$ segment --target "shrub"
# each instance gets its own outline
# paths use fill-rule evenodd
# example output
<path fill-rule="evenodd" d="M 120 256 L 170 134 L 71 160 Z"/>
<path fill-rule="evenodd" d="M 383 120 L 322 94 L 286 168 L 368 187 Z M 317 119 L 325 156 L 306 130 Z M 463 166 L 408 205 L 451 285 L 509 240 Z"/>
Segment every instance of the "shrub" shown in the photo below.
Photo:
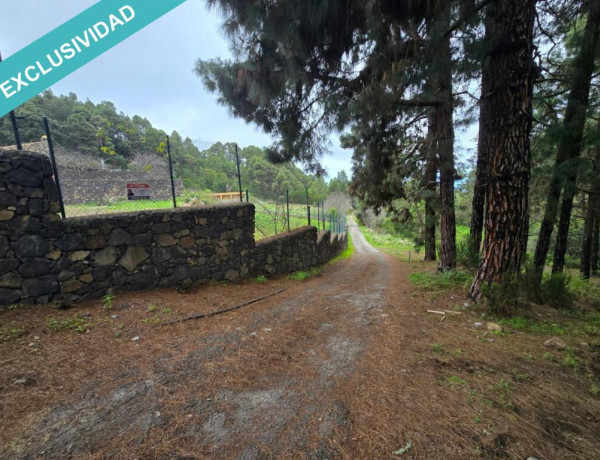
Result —
<path fill-rule="evenodd" d="M 520 299 L 521 287 L 517 276 L 510 274 L 506 274 L 500 283 L 493 283 L 489 286 L 485 284 L 482 287 L 482 293 L 489 309 L 492 314 L 503 317 L 513 316 L 518 308 L 522 307 L 523 305 Z"/>
<path fill-rule="evenodd" d="M 542 283 L 542 290 L 545 302 L 549 305 L 555 308 L 561 308 L 568 309 L 572 308 L 575 298 L 573 291 L 572 292 L 569 286 L 570 282 L 570 275 L 563 273 L 558 273 L 544 279 Z"/>
<path fill-rule="evenodd" d="M 457 243 L 457 261 L 467 267 L 472 268 L 477 268 L 479 264 L 480 258 L 480 254 L 478 250 L 472 246 L 469 236 L 463 236 Z"/>

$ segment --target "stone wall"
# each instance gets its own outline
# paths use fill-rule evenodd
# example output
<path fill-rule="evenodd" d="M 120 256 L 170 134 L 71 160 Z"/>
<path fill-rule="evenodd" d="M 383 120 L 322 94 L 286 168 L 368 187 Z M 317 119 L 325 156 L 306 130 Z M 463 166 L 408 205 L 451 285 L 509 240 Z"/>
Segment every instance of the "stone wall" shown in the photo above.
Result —
<path fill-rule="evenodd" d="M 163 286 L 187 286 L 194 282 L 206 280 L 235 280 L 249 276 L 292 272 L 324 263 L 345 248 L 347 239 L 325 232 L 318 234 L 314 227 L 307 227 L 257 243 L 254 239 L 254 205 L 238 203 L 220 206 L 151 211 L 114 215 L 60 219 L 56 188 L 49 160 L 44 155 L 28 152 L 0 151 L 0 304 L 27 303 L 70 302 L 101 297 L 105 294 Z"/>

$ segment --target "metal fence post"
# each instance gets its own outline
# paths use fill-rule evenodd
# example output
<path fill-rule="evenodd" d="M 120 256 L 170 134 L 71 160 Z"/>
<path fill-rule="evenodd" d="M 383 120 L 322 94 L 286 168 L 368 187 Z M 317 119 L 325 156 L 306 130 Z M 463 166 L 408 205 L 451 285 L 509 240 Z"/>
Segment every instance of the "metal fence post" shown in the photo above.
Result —
<path fill-rule="evenodd" d="M 48 120 L 48 118 L 44 116 L 43 121 L 44 128 L 46 135 L 50 157 L 52 165 L 54 178 L 58 191 L 58 195 L 61 215 L 64 220 L 66 217 L 62 192 L 56 163 L 54 150 Z"/>
<path fill-rule="evenodd" d="M 14 111 L 10 111 L 9 114 L 12 126 L 15 139 L 15 143 L 16 147 L 19 151 L 23 150 L 22 146 L 16 117 Z M 0 52 L 0 64 L 2 61 L 2 57 Z"/>
<path fill-rule="evenodd" d="M 320 203 L 317 203 L 317 208 L 318 214 L 317 219 L 318 217 L 317 224 L 317 229 L 320 230 L 321 225 L 320 208 Z"/>
<path fill-rule="evenodd" d="M 310 227 L 310 213 L 309 196 L 308 187 L 305 187 L 306 195 L 307 216 L 308 220 L 308 224 Z"/>
<path fill-rule="evenodd" d="M 250 202 L 249 201 L 249 192 L 250 191 L 246 190 L 246 203 Z"/>
<path fill-rule="evenodd" d="M 177 208 L 176 198 L 175 187 L 173 171 L 172 160 L 169 136 L 166 136 L 167 148 L 169 167 L 171 186 L 173 205 L 174 208 Z"/>
<path fill-rule="evenodd" d="M 239 155 L 238 145 L 236 142 L 235 147 L 237 169 L 238 181 L 240 198 L 240 202 L 243 202 L 242 184 L 241 179 L 241 173 Z"/>
<path fill-rule="evenodd" d="M 287 216 L 287 220 L 288 232 L 290 232 L 290 221 L 289 202 L 289 190 L 286 189 L 286 200 Z"/>

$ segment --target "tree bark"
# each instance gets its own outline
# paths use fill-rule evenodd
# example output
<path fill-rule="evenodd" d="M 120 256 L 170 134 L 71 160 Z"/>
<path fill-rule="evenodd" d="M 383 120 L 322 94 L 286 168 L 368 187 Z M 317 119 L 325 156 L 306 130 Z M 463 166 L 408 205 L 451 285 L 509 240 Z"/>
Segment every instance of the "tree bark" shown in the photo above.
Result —
<path fill-rule="evenodd" d="M 436 193 L 437 185 L 438 162 L 436 153 L 431 142 L 427 142 L 427 163 L 425 173 L 425 189 L 424 193 L 425 203 L 425 234 L 424 238 L 425 244 L 425 255 L 424 260 L 429 261 L 435 261 L 437 257 L 436 254 L 436 210 L 438 206 L 438 198 Z M 428 133 L 428 137 L 431 139 L 431 133 Z"/>
<path fill-rule="evenodd" d="M 581 273 L 581 279 L 590 279 L 592 260 L 592 251 L 594 232 L 594 228 L 596 223 L 600 200 L 600 196 L 598 195 L 597 190 L 593 190 L 589 195 L 588 205 L 585 218 L 584 230 L 582 246 Z"/>
<path fill-rule="evenodd" d="M 591 254 L 591 258 L 590 262 L 591 266 L 591 271 L 592 275 L 597 275 L 598 271 L 598 265 L 600 242 L 600 202 L 597 210 L 592 239 Z"/>
<path fill-rule="evenodd" d="M 482 285 L 501 281 L 506 273 L 519 273 L 524 251 L 523 240 L 527 232 L 529 205 L 528 199 L 530 170 L 530 137 L 532 118 L 532 99 L 534 78 L 533 43 L 533 30 L 536 0 L 497 0 L 494 9 L 489 8 L 486 27 L 491 46 L 488 58 L 489 72 L 484 73 L 482 87 L 489 88 L 488 96 L 481 103 L 495 122 L 494 128 L 483 125 L 486 154 L 489 159 L 488 179 L 486 189 L 486 202 L 485 235 L 480 266 L 470 290 L 470 296 L 478 301 L 482 296 Z"/>
<path fill-rule="evenodd" d="M 432 85 L 441 104 L 433 108 L 431 118 L 434 139 L 433 144 L 439 158 L 440 180 L 440 260 L 439 269 L 443 271 L 456 269 L 456 232 L 454 186 L 455 178 L 453 110 L 454 106 L 452 87 L 452 60 L 449 36 L 437 35 L 434 30 L 435 39 L 439 41 L 436 47 L 436 59 Z M 438 0 L 435 13 L 434 28 L 443 32 L 450 26 L 450 2 Z"/>
<path fill-rule="evenodd" d="M 493 75 L 489 74 L 491 70 L 488 59 L 483 62 L 482 75 L 482 85 L 480 103 L 479 131 L 476 170 L 476 175 L 472 205 L 470 232 L 470 239 L 471 249 L 480 253 L 484 221 L 485 197 L 487 182 L 489 162 L 487 156 L 488 152 L 487 139 L 487 135 L 493 128 L 494 121 L 491 116 L 489 103 L 485 103 L 486 99 L 492 96 L 490 85 L 493 80 Z M 490 28 L 486 26 L 486 36 L 483 42 L 487 43 L 490 39 L 489 34 Z"/>
<path fill-rule="evenodd" d="M 564 122 L 564 133 L 560 142 L 548 195 L 544 216 L 541 226 L 534 259 L 534 267 L 538 283 L 540 282 L 548 253 L 553 230 L 556 220 L 561 192 L 564 187 L 564 191 L 559 228 L 557 235 L 557 243 L 554 256 L 553 273 L 562 271 L 563 267 L 576 181 L 576 160 L 580 155 L 589 97 L 591 79 L 594 67 L 595 50 L 597 46 L 600 21 L 600 0 L 589 0 L 588 18 L 581 47 L 573 65 L 572 76 L 573 85 L 568 99 Z"/>

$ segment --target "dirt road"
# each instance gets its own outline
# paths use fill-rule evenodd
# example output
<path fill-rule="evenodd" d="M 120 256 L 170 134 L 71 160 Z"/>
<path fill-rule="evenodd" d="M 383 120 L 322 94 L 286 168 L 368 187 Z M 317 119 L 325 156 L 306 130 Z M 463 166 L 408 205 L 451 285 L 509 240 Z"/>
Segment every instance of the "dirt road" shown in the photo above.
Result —
<path fill-rule="evenodd" d="M 443 318 L 425 313 L 428 308 L 461 310 L 466 302 L 463 288 L 437 295 L 415 290 L 408 282 L 409 269 L 436 271 L 434 265 L 400 262 L 371 248 L 351 221 L 349 228 L 356 250 L 353 258 L 326 266 L 322 274 L 302 283 L 284 277 L 263 283 L 252 280 L 239 284 L 209 284 L 184 293 L 162 290 L 117 296 L 108 306 L 90 302 L 66 311 L 40 311 L 39 307 L 0 312 L 0 329 L 14 335 L 0 340 L 0 458 L 5 459 L 198 459 L 345 458 L 350 459 L 397 458 L 393 452 L 405 459 L 526 458 L 600 458 L 597 434 L 600 429 L 600 402 L 587 393 L 595 367 L 582 372 L 560 363 L 543 344 L 545 339 L 530 335 L 488 335 L 477 312 Z M 223 309 L 285 288 L 285 292 L 223 315 L 169 325 L 164 323 L 190 315 Z M 594 361 L 594 346 L 576 356 Z"/>
<path fill-rule="evenodd" d="M 331 439 L 343 440 L 348 432 L 348 409 L 335 388 L 354 372 L 357 358 L 370 340 L 372 326 L 386 317 L 383 306 L 385 292 L 390 279 L 389 260 L 367 243 L 354 223 L 348 227 L 356 249 L 352 261 L 328 267 L 323 275 L 303 283 L 283 280 L 248 286 L 247 293 L 237 292 L 241 299 L 286 286 L 284 293 L 227 315 L 153 329 L 137 334 L 139 341 L 107 338 L 100 353 L 92 348 L 97 341 L 69 334 L 66 340 L 76 340 L 70 352 L 81 356 L 63 356 L 54 362 L 59 369 L 77 375 L 82 365 L 87 369 L 75 378 L 53 375 L 53 366 L 45 370 L 50 375 L 44 376 L 32 369 L 34 386 L 64 379 L 61 388 L 68 391 L 55 405 L 41 404 L 45 410 L 29 412 L 23 435 L 7 440 L 9 452 L 23 458 L 93 455 L 126 458 L 151 456 L 181 458 L 245 458 L 295 456 L 329 458 L 340 453 Z M 245 286 L 211 286 L 177 298 L 179 314 L 197 311 L 201 302 L 204 309 L 228 303 L 227 290 L 243 290 Z M 153 292 L 131 296 L 111 319 L 126 331 L 131 327 L 125 317 L 133 313 L 146 298 L 149 305 L 172 305 L 173 292 Z M 45 343 L 43 353 L 58 345 Z"/>

